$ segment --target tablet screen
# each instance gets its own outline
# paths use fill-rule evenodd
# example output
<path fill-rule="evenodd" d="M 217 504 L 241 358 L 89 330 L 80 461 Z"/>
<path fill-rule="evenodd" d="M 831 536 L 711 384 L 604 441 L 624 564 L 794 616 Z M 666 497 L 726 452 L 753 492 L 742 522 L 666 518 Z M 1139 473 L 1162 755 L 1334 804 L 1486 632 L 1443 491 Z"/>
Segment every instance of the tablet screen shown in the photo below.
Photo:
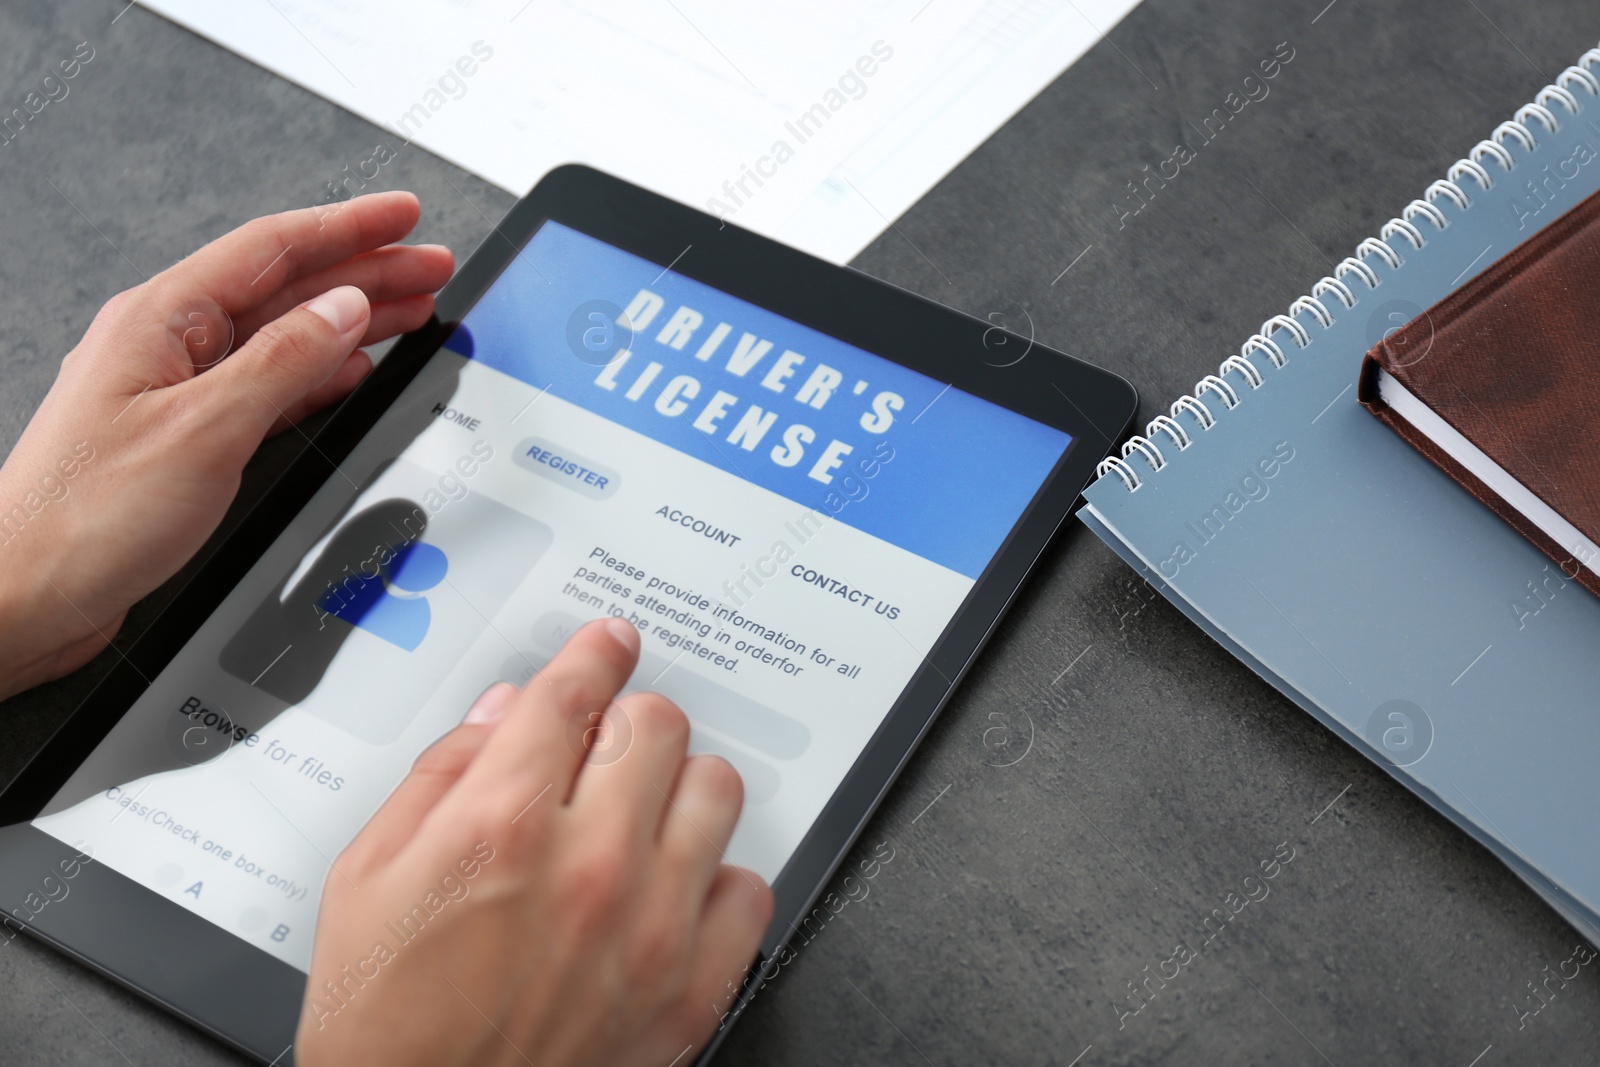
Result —
<path fill-rule="evenodd" d="M 34 824 L 156 892 L 302 970 L 308 965 L 320 889 L 336 857 L 428 744 L 456 725 L 477 694 L 497 678 L 524 684 L 583 622 L 609 613 L 639 627 L 644 652 L 629 687 L 658 690 L 682 705 L 693 723 L 691 751 L 722 754 L 743 774 L 747 807 L 725 858 L 775 879 L 1071 442 L 1068 435 L 554 222 L 544 223 L 443 346 L 57 794 Z M 592 748 L 591 759 L 625 759 L 628 731 L 578 721 L 570 744 Z"/>

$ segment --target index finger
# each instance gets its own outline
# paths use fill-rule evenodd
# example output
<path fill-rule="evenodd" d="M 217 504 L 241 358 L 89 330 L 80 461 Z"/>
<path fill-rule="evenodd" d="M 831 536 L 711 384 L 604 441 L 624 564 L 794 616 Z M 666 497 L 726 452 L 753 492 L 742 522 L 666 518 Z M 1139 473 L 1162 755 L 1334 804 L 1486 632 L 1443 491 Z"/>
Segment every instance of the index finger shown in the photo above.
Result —
<path fill-rule="evenodd" d="M 221 237 L 151 279 L 149 285 L 173 303 L 209 297 L 231 316 L 241 315 L 263 304 L 289 282 L 397 241 L 411 232 L 420 216 L 420 202 L 410 192 L 396 191 L 367 195 L 337 204 L 290 211 L 253 220 Z"/>
<path fill-rule="evenodd" d="M 456 787 L 468 793 L 516 776 L 527 777 L 530 789 L 549 788 L 551 804 L 564 804 L 587 753 L 582 725 L 588 712 L 605 709 L 627 682 L 637 664 L 640 642 L 638 631 L 624 620 L 609 618 L 583 626 L 515 698 L 497 726 L 492 739 Z"/>

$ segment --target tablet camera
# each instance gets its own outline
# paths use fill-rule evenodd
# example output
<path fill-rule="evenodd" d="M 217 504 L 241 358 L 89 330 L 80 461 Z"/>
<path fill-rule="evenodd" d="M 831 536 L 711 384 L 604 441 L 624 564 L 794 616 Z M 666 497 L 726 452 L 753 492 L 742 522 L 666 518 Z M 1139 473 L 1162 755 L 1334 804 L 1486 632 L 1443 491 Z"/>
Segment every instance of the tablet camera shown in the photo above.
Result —
<path fill-rule="evenodd" d="M 604 300 L 592 300 L 579 305 L 569 317 L 566 332 L 568 347 L 579 360 L 597 367 L 608 366 L 633 345 L 634 332 L 624 309 L 614 303 Z"/>

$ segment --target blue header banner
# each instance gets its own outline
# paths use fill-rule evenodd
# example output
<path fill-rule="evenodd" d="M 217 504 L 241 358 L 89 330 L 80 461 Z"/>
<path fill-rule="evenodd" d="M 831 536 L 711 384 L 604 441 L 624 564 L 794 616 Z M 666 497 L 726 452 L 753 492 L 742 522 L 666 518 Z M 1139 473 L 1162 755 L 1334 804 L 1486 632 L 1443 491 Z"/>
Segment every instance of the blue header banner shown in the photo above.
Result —
<path fill-rule="evenodd" d="M 546 223 L 473 309 L 446 347 L 725 471 L 975 580 L 1070 442 L 1070 436 L 551 221 Z"/>

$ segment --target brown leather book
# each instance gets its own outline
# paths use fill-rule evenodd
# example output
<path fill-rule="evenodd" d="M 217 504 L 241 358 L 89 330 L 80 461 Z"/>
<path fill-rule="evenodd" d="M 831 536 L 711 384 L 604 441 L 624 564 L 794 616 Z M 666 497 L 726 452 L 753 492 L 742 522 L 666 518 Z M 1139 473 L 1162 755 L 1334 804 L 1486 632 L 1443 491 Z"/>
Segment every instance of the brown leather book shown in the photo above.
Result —
<path fill-rule="evenodd" d="M 1357 394 L 1364 405 L 1557 562 L 1565 575 L 1600 596 L 1600 194 L 1595 194 L 1445 299 L 1379 343 L 1364 359 Z"/>

